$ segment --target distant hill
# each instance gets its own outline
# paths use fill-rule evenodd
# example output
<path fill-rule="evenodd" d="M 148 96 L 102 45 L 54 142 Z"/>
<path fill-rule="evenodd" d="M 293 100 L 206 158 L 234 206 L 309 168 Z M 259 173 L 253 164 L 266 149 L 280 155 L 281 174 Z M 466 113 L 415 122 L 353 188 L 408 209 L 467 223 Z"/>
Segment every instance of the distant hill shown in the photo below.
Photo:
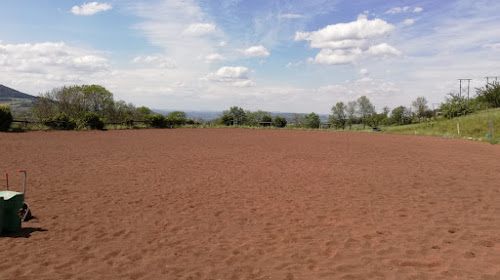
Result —
<path fill-rule="evenodd" d="M 15 114 L 28 109 L 38 97 L 26 94 L 0 84 L 0 104 L 6 104 L 10 106 L 13 113 Z"/>
<path fill-rule="evenodd" d="M 218 118 L 222 115 L 222 111 L 192 111 L 176 110 L 172 110 L 152 109 L 153 112 L 160 114 L 167 115 L 171 112 L 176 111 L 182 111 L 186 113 L 188 119 L 195 119 L 200 118 L 206 121 L 210 121 Z M 272 117 L 280 116 L 286 118 L 288 122 L 292 122 L 293 118 L 297 114 L 303 117 L 307 114 L 301 113 L 275 112 L 269 112 Z M 328 122 L 328 114 L 318 114 L 322 122 Z"/>

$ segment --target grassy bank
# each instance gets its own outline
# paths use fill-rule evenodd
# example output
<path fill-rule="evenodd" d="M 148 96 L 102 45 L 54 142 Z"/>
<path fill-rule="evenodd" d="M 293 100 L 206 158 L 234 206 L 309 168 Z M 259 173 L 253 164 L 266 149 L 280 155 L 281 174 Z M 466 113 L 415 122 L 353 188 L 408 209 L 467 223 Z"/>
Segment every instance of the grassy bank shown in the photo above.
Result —
<path fill-rule="evenodd" d="M 385 133 L 401 134 L 424 135 L 470 139 L 481 141 L 487 141 L 493 143 L 500 142 L 500 109 L 490 109 L 473 114 L 452 119 L 439 118 L 418 124 L 407 125 L 403 126 L 389 126 L 382 128 Z M 493 120 L 494 139 L 489 135 L 490 120 Z M 458 134 L 457 123 L 459 124 L 460 130 L 460 135 Z"/>

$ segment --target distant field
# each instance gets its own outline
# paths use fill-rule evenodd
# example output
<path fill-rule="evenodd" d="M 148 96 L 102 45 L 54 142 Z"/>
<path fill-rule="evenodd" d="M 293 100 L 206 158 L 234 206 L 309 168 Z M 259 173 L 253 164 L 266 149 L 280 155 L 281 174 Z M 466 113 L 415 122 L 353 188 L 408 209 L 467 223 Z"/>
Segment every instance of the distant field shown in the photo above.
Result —
<path fill-rule="evenodd" d="M 37 218 L 24 224 L 22 232 L 0 238 L 3 258 L 0 264 L 0 279 L 500 279 L 500 194 L 498 186 L 500 179 L 500 146 L 453 139 L 388 134 L 286 130 L 209 129 L 177 129 L 173 130 L 145 130 L 0 133 L 1 172 L 11 171 L 11 189 L 21 188 L 22 177 L 13 172 L 21 167 L 28 171 L 27 200 Z"/>

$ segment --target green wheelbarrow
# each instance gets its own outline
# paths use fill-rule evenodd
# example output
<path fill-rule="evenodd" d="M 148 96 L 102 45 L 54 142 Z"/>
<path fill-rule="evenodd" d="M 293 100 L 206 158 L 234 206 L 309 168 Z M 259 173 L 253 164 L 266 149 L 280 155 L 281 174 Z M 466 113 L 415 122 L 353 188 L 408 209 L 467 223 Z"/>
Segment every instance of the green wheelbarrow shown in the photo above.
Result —
<path fill-rule="evenodd" d="M 6 191 L 0 191 L 0 235 L 3 232 L 16 232 L 21 230 L 21 223 L 31 218 L 31 212 L 28 204 L 24 201 L 25 197 L 26 189 L 26 180 L 27 176 L 26 171 L 22 170 L 18 170 L 18 172 L 24 173 L 23 193 L 9 190 L 8 177 L 8 173 L 6 173 Z"/>

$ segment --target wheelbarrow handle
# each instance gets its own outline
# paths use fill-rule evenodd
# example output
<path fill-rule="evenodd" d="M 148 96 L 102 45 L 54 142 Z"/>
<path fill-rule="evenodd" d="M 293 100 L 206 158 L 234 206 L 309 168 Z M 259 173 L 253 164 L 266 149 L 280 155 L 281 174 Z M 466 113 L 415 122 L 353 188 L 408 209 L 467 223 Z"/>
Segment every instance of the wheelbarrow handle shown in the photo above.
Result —
<path fill-rule="evenodd" d="M 24 177 L 23 190 L 23 194 L 27 193 L 26 192 L 26 186 L 27 172 L 24 170 L 18 170 L 19 171 L 17 172 L 24 173 Z"/>

